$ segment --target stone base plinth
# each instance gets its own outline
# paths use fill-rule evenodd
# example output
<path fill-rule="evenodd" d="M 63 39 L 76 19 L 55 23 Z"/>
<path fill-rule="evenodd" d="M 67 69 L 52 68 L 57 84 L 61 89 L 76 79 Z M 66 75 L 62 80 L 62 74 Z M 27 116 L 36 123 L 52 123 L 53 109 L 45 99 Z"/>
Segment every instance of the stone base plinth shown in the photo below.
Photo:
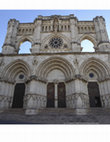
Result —
<path fill-rule="evenodd" d="M 37 115 L 38 114 L 38 110 L 34 109 L 27 109 L 25 112 L 26 115 Z"/>
<path fill-rule="evenodd" d="M 88 111 L 88 109 L 75 109 L 76 116 L 77 115 L 86 115 Z"/>

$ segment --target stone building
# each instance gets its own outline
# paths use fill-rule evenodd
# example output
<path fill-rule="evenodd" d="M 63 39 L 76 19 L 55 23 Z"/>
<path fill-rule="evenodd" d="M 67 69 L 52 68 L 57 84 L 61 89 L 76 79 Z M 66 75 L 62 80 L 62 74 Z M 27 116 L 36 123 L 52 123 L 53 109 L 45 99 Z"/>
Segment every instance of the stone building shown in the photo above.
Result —
<path fill-rule="evenodd" d="M 18 23 L 20 22 L 12 18 L 8 23 L 7 34 L 2 48 L 2 52 L 0 55 L 0 109 L 3 110 L 10 108 L 21 108 L 25 109 L 26 114 L 36 114 L 38 109 L 49 108 L 82 108 L 87 109 L 91 107 L 97 107 L 110 108 L 110 44 L 107 32 L 104 18 L 100 16 L 95 17 L 92 21 L 80 21 L 73 15 L 64 16 L 56 15 L 50 16 L 39 16 L 35 19 L 33 23 Z M 85 39 L 90 40 L 94 45 L 95 53 L 86 52 L 82 52 L 81 42 Z M 22 43 L 26 41 L 31 42 L 31 54 L 19 54 L 20 46 L 21 42 Z"/>

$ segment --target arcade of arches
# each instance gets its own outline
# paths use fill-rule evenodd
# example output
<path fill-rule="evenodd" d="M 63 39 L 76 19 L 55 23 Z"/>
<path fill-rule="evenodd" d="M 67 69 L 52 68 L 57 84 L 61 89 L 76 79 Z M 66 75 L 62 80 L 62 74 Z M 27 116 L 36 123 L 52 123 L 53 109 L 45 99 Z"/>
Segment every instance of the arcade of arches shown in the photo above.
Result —
<path fill-rule="evenodd" d="M 12 19 L 8 22 L 8 26 L 6 38 L 4 42 L 0 56 L 0 109 L 3 110 L 10 108 L 20 108 L 25 109 L 25 114 L 37 114 L 37 110 L 45 108 L 62 108 L 85 109 L 91 108 L 93 107 L 110 108 L 110 43 L 106 29 L 104 17 L 99 16 L 95 18 L 91 21 L 80 21 L 73 15 L 65 16 L 55 15 L 52 16 L 39 16 L 35 19 L 33 23 L 19 23 L 19 21 Z M 94 52 L 82 50 L 82 42 L 87 39 L 93 43 L 92 48 Z M 26 51 L 24 55 L 23 52 L 19 52 L 21 48 L 20 44 L 28 41 L 30 44 L 30 52 Z M 23 48 L 28 48 L 25 44 Z M 85 43 L 84 48 L 85 48 L 87 43 Z"/>

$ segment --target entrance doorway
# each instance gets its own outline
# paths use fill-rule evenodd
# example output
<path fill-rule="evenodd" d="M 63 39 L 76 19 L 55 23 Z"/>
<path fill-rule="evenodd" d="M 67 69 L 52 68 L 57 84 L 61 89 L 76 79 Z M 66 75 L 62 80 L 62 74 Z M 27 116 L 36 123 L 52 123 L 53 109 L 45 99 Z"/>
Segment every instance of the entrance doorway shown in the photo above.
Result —
<path fill-rule="evenodd" d="M 66 107 L 66 95 L 65 91 L 66 93 L 65 88 L 65 84 L 62 82 L 61 82 L 57 84 L 52 83 L 48 83 L 47 88 L 47 107 L 51 108 L 52 107 L 57 107 L 61 108 Z M 57 102 L 57 106 L 56 104 Z"/>
<path fill-rule="evenodd" d="M 58 86 L 58 107 L 66 107 L 66 103 L 65 90 L 65 84 L 63 83 L 59 83 Z"/>
<path fill-rule="evenodd" d="M 89 97 L 90 107 L 101 107 L 101 103 L 100 96 L 99 87 L 97 83 L 98 82 L 89 82 L 88 85 L 88 89 Z"/>
<path fill-rule="evenodd" d="M 13 99 L 12 108 L 23 108 L 23 102 L 25 90 L 25 84 L 23 83 L 17 83 L 15 86 L 14 95 Z"/>
<path fill-rule="evenodd" d="M 55 91 L 54 83 L 49 83 L 47 86 L 47 107 L 54 107 L 55 103 L 54 99 L 55 97 L 55 93 L 54 89 Z"/>

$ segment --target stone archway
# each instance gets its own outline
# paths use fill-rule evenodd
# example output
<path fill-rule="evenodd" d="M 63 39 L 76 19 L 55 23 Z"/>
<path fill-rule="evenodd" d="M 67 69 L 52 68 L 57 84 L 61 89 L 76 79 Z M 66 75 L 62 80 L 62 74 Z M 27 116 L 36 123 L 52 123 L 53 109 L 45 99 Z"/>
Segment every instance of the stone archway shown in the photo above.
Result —
<path fill-rule="evenodd" d="M 102 92 L 104 92 L 104 96 L 107 96 L 105 95 L 109 93 L 105 93 L 109 91 L 104 89 L 103 88 L 108 85 L 106 81 L 106 77 L 109 76 L 110 73 L 109 68 L 105 63 L 102 63 L 104 62 L 100 60 L 95 58 L 89 58 L 88 60 L 84 61 L 80 67 L 80 72 L 82 75 L 82 76 L 86 78 L 88 82 L 87 87 L 88 91 L 89 101 L 90 107 L 102 107 L 100 106 L 104 107 L 103 102 L 105 103 L 106 100 L 103 100 L 102 102 L 103 94 Z"/>
<path fill-rule="evenodd" d="M 11 99 L 9 103 L 9 106 L 13 108 L 22 108 L 24 106 L 23 102 L 25 95 L 24 97 L 25 91 L 25 87 L 26 87 L 25 83 L 28 77 L 30 76 L 31 72 L 29 65 L 24 61 L 22 60 L 14 60 L 16 61 L 12 62 L 5 67 L 7 68 L 5 68 L 3 73 L 2 74 L 2 78 L 6 78 L 7 79 L 6 86 L 7 92 L 7 96 L 11 97 Z M 12 82 L 11 84 L 9 83 Z M 9 81 L 11 82 L 8 82 Z M 9 86 L 11 87 L 8 87 Z"/>
<path fill-rule="evenodd" d="M 70 79 L 72 78 L 74 74 L 74 70 L 72 66 L 66 59 L 59 57 L 53 57 L 51 58 L 50 58 L 46 60 L 42 63 L 39 66 L 36 74 L 40 77 L 38 78 L 43 78 L 47 80 L 48 84 L 47 85 L 47 107 L 66 107 L 66 88 L 65 81 Z M 50 101 L 51 99 L 51 103 L 49 103 Z"/>
<path fill-rule="evenodd" d="M 34 42 L 32 38 L 28 36 L 23 36 L 17 40 L 16 49 L 18 54 L 20 49 L 21 44 L 25 43 L 26 42 L 30 43 L 29 47 L 30 46 L 34 43 L 32 42 Z M 30 49 L 31 51 L 31 48 Z"/>

